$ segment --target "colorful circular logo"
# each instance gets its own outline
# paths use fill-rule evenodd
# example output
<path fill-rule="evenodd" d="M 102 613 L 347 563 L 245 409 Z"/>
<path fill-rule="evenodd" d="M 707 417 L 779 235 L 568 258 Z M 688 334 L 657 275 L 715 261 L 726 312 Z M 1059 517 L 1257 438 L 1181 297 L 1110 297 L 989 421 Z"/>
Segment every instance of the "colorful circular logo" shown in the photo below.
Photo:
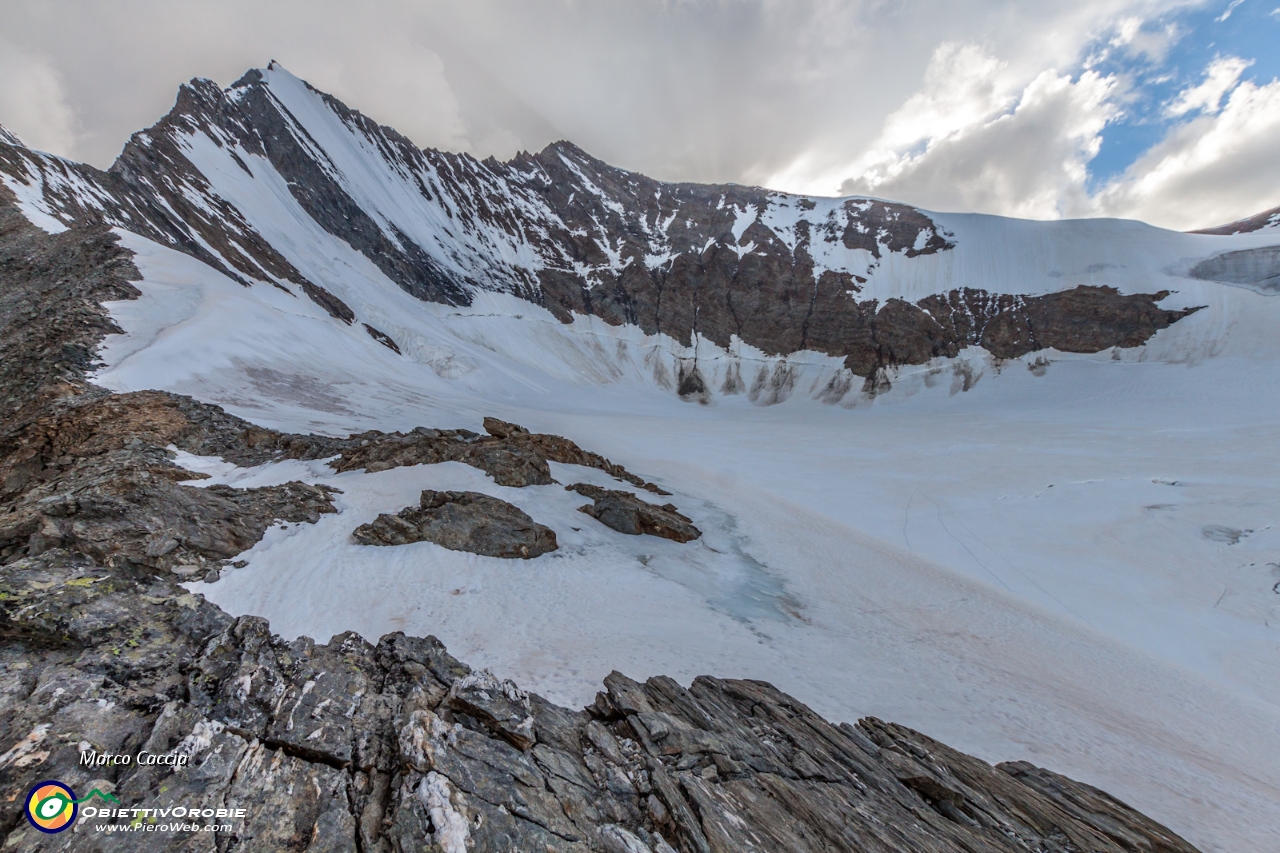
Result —
<path fill-rule="evenodd" d="M 78 812 L 75 794 L 68 786 L 56 781 L 46 781 L 35 786 L 30 790 L 26 802 L 26 814 L 29 821 L 35 828 L 45 833 L 58 833 L 72 825 Z"/>

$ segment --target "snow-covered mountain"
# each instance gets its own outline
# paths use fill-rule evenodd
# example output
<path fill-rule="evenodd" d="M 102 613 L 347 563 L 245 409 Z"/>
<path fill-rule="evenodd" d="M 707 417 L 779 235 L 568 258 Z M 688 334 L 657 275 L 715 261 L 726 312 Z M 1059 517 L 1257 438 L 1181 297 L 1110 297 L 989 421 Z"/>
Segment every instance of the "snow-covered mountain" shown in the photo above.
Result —
<path fill-rule="evenodd" d="M 395 321 L 360 308 L 347 272 L 332 269 L 335 252 L 424 301 L 467 307 L 486 294 L 507 294 L 532 301 L 565 323 L 584 315 L 670 337 L 682 352 L 672 382 L 683 395 L 701 398 L 760 386 L 714 356 L 744 348 L 772 357 L 804 351 L 832 356 L 844 365 L 819 392 L 829 401 L 843 400 L 851 389 L 873 393 L 891 384 L 893 372 L 978 346 L 1002 360 L 1049 348 L 1076 353 L 1137 346 L 1202 304 L 1191 294 L 1169 296 L 1193 258 L 1220 251 L 1221 241 L 1160 231 L 1132 222 L 1029 223 L 988 217 L 939 215 L 871 198 L 810 198 L 733 185 L 668 184 L 614 168 L 563 142 L 504 163 L 422 149 L 274 65 L 250 72 L 226 90 L 200 79 L 182 88 L 171 114 L 133 138 L 107 173 L 6 144 L 0 167 L 29 210 L 59 223 L 95 217 L 188 254 L 244 284 L 267 283 L 311 297 L 333 317 L 396 349 L 413 342 L 378 325 Z M 764 401 L 777 401 L 790 391 L 769 375 Z M 1275 258 L 1268 256 L 1259 272 L 1274 272 Z"/>
<path fill-rule="evenodd" d="M 179 453 L 180 465 L 242 488 L 296 480 L 341 489 L 337 511 L 315 523 L 275 527 L 217 582 L 194 587 L 232 612 L 265 615 L 286 636 L 401 630 L 441 636 L 455 653 L 566 703 L 583 704 L 608 670 L 689 677 L 705 671 L 771 680 L 838 720 L 869 712 L 919 726 L 991 759 L 1032 754 L 1133 801 L 1209 849 L 1267 849 L 1280 822 L 1280 776 L 1262 745 L 1280 723 L 1278 478 L 1280 217 L 1274 212 L 1191 235 L 1118 220 L 1042 222 L 930 212 L 878 199 L 806 198 L 749 187 L 667 184 L 606 165 L 566 142 L 504 163 L 421 149 L 272 64 L 223 89 L 206 80 L 185 85 L 171 114 L 134 138 L 107 172 L 0 140 L 0 177 L 32 221 L 49 232 L 98 220 L 116 228 L 142 274 L 139 299 L 110 304 L 121 333 L 107 338 L 95 382 L 114 391 L 158 389 L 196 396 L 267 428 L 330 435 L 444 426 L 478 429 L 485 414 L 570 437 L 658 483 L 704 535 L 692 544 L 614 535 L 578 512 L 579 498 L 557 486 L 507 487 L 458 462 L 339 473 L 317 461 L 287 460 L 251 467 Z M 376 549 L 351 540 L 355 527 L 413 504 L 422 489 L 481 491 L 505 499 L 555 531 L 561 547 L 522 566 L 420 543 Z M 556 480 L 619 487 L 597 470 L 552 466 Z"/>

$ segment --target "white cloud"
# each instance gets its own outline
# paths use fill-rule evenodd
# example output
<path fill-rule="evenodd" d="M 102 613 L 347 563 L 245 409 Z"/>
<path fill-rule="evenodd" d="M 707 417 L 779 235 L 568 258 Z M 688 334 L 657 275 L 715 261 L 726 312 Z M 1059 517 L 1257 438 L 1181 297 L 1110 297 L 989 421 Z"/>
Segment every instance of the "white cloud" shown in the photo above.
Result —
<path fill-rule="evenodd" d="M 1004 63 L 1015 94 L 1043 69 L 1072 67 L 1082 49 L 1120 17 L 1147 18 L 1193 0 L 1039 0 L 1035 3 L 982 0 L 621 0 L 602 4 L 570 0 L 390 0 L 368 5 L 339 0 L 140 0 L 105 4 L 94 0 L 10 0 L 5 4 L 4 36 L 52 58 L 82 131 L 73 154 L 107 166 L 130 133 L 155 121 L 172 103 L 176 84 L 197 75 L 225 83 L 272 59 L 381 121 L 394 125 L 417 142 L 503 156 L 566 136 L 605 160 L 668 180 L 763 182 L 795 163 L 794 182 L 832 193 L 847 173 L 848 163 L 874 141 L 886 117 L 916 91 L 936 49 L 941 42 L 978 43 Z M 22 77 L 0 77 L 0 89 L 23 87 Z M 446 87 L 425 55 L 440 56 Z"/>
<path fill-rule="evenodd" d="M 974 45 L 945 44 L 936 51 L 920 87 L 884 120 L 878 137 L 847 171 L 842 193 L 875 195 L 940 210 L 975 211 L 1034 218 L 1103 215 L 1130 217 L 1173 228 L 1202 227 L 1235 219 L 1280 203 L 1280 159 L 1275 156 L 1275 140 L 1280 137 L 1280 80 L 1263 86 L 1239 80 L 1251 62 L 1233 56 L 1219 57 L 1208 65 L 1200 82 L 1181 91 L 1165 108 L 1166 117 L 1183 120 L 1170 130 L 1166 138 L 1096 193 L 1090 193 L 1088 165 L 1099 151 L 1106 126 L 1120 117 L 1131 95 L 1126 79 L 1087 71 L 1075 77 L 1045 70 L 1021 86 L 1009 63 Z M 1119 47 L 1132 44 L 1135 26 L 1117 28 Z"/>
<path fill-rule="evenodd" d="M 1276 157 L 1276 140 L 1280 138 L 1280 79 L 1261 86 L 1246 81 L 1236 87 L 1219 113 L 1206 113 L 1178 127 L 1101 191 L 1096 200 L 1096 209 L 1105 214 L 1136 218 L 1174 228 L 1188 229 L 1225 223 L 1280 204 L 1280 157 Z"/>
<path fill-rule="evenodd" d="M 1185 89 L 1165 109 L 1166 116 L 1179 117 L 1194 111 L 1213 113 L 1218 111 L 1222 99 L 1237 83 L 1242 73 L 1254 63 L 1251 59 L 1247 61 L 1238 57 L 1229 56 L 1216 58 L 1206 69 L 1204 81 L 1196 86 Z"/>
<path fill-rule="evenodd" d="M 0 86 L 0 122 L 32 148 L 60 153 L 73 153 L 76 145 L 75 121 L 61 78 L 48 58 L 24 50 L 0 37 L 0 79 L 17 84 Z"/>
<path fill-rule="evenodd" d="M 955 136 L 995 115 L 1006 111 L 1015 104 L 1016 92 L 1005 75 L 1008 63 L 997 59 L 975 44 L 944 43 L 937 48 L 925 73 L 923 87 L 885 120 L 881 134 L 865 157 L 860 171 L 874 174 L 883 169 L 892 171 L 901 160 L 903 150 L 925 143 L 932 145 Z M 884 175 L 876 175 L 875 180 L 884 180 Z"/>
<path fill-rule="evenodd" d="M 1118 109 L 1108 100 L 1116 81 L 1088 70 L 1076 79 L 1045 70 L 1020 89 L 1011 87 L 1004 64 L 974 46 L 945 46 L 936 53 L 922 88 L 888 118 L 873 151 L 854 166 L 855 175 L 844 183 L 841 191 L 904 199 L 934 209 L 979 211 L 1046 219 L 1074 212 L 1088 203 L 1085 189 L 1088 162 L 1100 147 L 1100 133 Z"/>
<path fill-rule="evenodd" d="M 1174 21 L 1153 29 L 1144 18 L 1135 16 L 1120 19 L 1114 26 L 1114 33 L 1104 49 L 1085 61 L 1085 67 L 1092 67 L 1105 59 L 1114 52 L 1118 51 L 1133 57 L 1139 57 L 1154 63 L 1162 62 L 1168 54 L 1170 48 L 1186 35 L 1186 31 Z"/>
<path fill-rule="evenodd" d="M 1204 152 L 1250 149 L 1243 140 L 1222 139 L 1223 128 L 1249 126 L 1240 113 L 1265 90 L 1238 83 L 1245 66 L 1226 56 L 1167 107 L 1183 122 L 1165 145 L 1108 186 L 1106 198 L 1087 195 L 1087 168 L 1104 128 L 1133 97 L 1130 79 L 1093 73 L 1108 54 L 1125 65 L 1160 66 L 1184 32 L 1152 24 L 1165 12 L 1205 0 L 911 0 L 618 0 L 609 4 L 562 0 L 385 0 L 373 7 L 339 0 L 134 0 L 122 5 L 87 0 L 11 0 L 0 40 L 0 121 L 34 145 L 107 166 L 131 132 L 151 124 L 169 108 L 178 82 L 200 75 L 226 83 L 275 57 L 300 76 L 423 145 L 503 157 L 567 137 L 606 161 L 666 180 L 734 181 L 823 194 L 847 188 L 932 207 L 1043 217 L 1108 211 L 1171 223 L 1163 187 L 1198 187 L 1189 175 L 1209 174 Z M 1253 184 L 1223 175 L 1221 192 L 1209 185 L 1213 212 L 1236 200 L 1224 220 L 1253 213 L 1260 185 L 1280 186 L 1264 161 Z"/>
<path fill-rule="evenodd" d="M 1222 14 L 1215 19 L 1215 22 L 1220 23 L 1224 22 L 1229 19 L 1236 8 L 1242 4 L 1245 0 L 1232 0 Z"/>

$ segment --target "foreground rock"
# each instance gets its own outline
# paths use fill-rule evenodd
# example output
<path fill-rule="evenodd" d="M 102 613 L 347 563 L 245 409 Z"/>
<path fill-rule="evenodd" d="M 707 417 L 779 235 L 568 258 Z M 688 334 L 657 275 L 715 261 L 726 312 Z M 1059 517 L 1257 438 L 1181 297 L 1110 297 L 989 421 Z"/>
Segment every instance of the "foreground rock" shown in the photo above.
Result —
<path fill-rule="evenodd" d="M 580 483 L 565 487 L 592 499 L 594 504 L 581 507 L 580 511 L 591 516 L 615 531 L 631 535 L 647 534 L 683 543 L 699 538 L 702 532 L 672 504 L 656 505 L 640 500 L 629 492 L 605 489 L 594 485 Z"/>
<path fill-rule="evenodd" d="M 883 853 L 1194 853 L 1192 845 L 1102 792 L 1023 762 L 993 767 L 909 729 L 874 719 L 836 726 L 764 682 L 698 678 L 688 688 L 662 676 L 640 683 L 614 672 L 590 708 L 564 709 L 452 658 L 438 641 L 389 634 L 374 645 L 351 633 L 321 646 L 305 638 L 286 643 L 256 617 L 234 618 L 162 577 L 129 575 L 57 549 L 0 568 L 0 851 L 362 851 L 368 853 L 527 851 L 661 853 L 876 851 Z M 100 821 L 82 817 L 77 831 L 44 836 L 20 815 L 26 790 L 46 779 L 59 779 L 80 795 L 97 786 L 130 808 L 244 808 L 247 814 L 219 832 L 108 835 L 93 829 Z M 80 755 L 89 750 L 102 754 L 180 754 L 188 765 L 85 765 Z"/>
<path fill-rule="evenodd" d="M 495 557 L 529 559 L 558 549 L 554 531 L 535 522 L 515 505 L 481 493 L 425 490 L 420 497 L 420 506 L 407 508 L 394 515 L 382 514 L 373 522 L 358 527 L 353 534 L 357 542 L 367 545 L 401 545 L 423 541 L 432 542 L 446 548 Z"/>

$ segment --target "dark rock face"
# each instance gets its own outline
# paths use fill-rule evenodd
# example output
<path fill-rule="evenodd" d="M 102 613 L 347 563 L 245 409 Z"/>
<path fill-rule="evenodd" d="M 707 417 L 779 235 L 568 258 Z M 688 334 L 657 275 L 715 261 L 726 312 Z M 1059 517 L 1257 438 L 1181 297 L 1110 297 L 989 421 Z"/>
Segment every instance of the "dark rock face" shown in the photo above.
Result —
<path fill-rule="evenodd" d="M 1253 232 L 1264 228 L 1280 226 L 1280 207 L 1276 207 L 1250 217 L 1225 225 L 1194 231 L 1189 233 L 1217 235 L 1228 235 Z"/>
<path fill-rule="evenodd" d="M 580 511 L 591 516 L 615 531 L 630 535 L 648 534 L 684 543 L 701 537 L 701 531 L 672 504 L 656 505 L 640 500 L 629 492 L 606 489 L 588 484 L 578 483 L 566 488 L 593 500 L 593 504 L 581 507 Z"/>
<path fill-rule="evenodd" d="M 361 325 L 363 325 L 367 333 L 373 338 L 396 353 L 397 354 L 402 354 L 400 347 L 391 337 L 366 323 Z"/>
<path fill-rule="evenodd" d="M 1156 332 L 1199 309 L 1166 310 L 1156 307 L 1169 293 L 1121 295 L 1115 288 L 1083 286 L 1035 297 L 996 295 L 968 289 L 925 298 L 916 307 L 927 314 L 935 325 L 932 331 L 902 303 L 887 302 L 881 314 L 893 307 L 893 323 L 888 350 L 877 348 L 877 361 L 882 365 L 922 363 L 939 355 L 956 355 L 965 345 L 981 345 L 998 358 L 1015 358 L 1040 349 L 1053 348 L 1066 352 L 1093 352 L 1111 347 L 1129 348 L 1143 344 Z"/>
<path fill-rule="evenodd" d="M 555 851 L 650 853 L 797 851 L 1195 853 L 1186 841 L 1098 790 L 1023 763 L 991 767 L 910 730 L 873 720 L 835 726 L 765 683 L 698 678 L 689 689 L 661 676 L 640 684 L 614 673 L 591 708 L 571 711 L 455 660 L 436 639 L 390 634 L 373 644 L 349 632 L 320 645 L 307 638 L 284 641 L 259 617 L 234 618 L 176 584 L 172 571 L 196 563 L 212 568 L 254 543 L 276 518 L 309 523 L 332 507 L 324 491 L 300 484 L 252 490 L 193 488 L 167 446 L 249 465 L 285 458 L 358 457 L 370 447 L 407 438 L 369 434 L 342 439 L 284 434 L 253 426 L 211 406 L 163 392 L 111 395 L 84 382 L 94 346 L 111 326 L 97 301 L 129 296 L 129 258 L 100 227 L 51 236 L 36 231 L 0 201 L 0 400 L 0 699 L 0 851 L 357 851 L 364 853 Z M 82 796 L 96 787 L 129 808 L 244 809 L 225 832 L 147 834 L 137 843 L 98 832 L 87 817 L 71 832 L 44 836 L 22 818 L 26 791 L 48 778 L 60 780 Z M 627 473 L 568 441 L 495 421 L 485 424 L 494 442 L 523 442 L 540 456 Z M 86 764 L 90 753 L 180 756 L 185 765 Z M 411 433 L 464 444 L 484 439 L 458 430 Z"/>
<path fill-rule="evenodd" d="M 128 251 L 119 246 L 117 238 L 104 228 L 75 229 L 50 236 L 33 227 L 15 206 L 8 189 L 0 185 L 0 281 L 5 282 L 0 295 L 0 424 L 7 425 L 25 420 L 24 406 L 38 407 L 65 392 L 72 382 L 95 364 L 95 347 L 103 335 L 121 331 L 98 303 L 102 301 L 134 299 L 140 294 L 129 281 L 140 277 Z"/>
<path fill-rule="evenodd" d="M 967 346 L 981 345 L 998 358 L 1014 358 L 1049 347 L 1068 352 L 1094 352 L 1112 347 L 1133 347 L 1145 343 L 1153 334 L 1199 309 L 1167 310 L 1156 307 L 1169 293 L 1121 295 L 1115 288 L 1083 286 L 1040 296 L 999 295 L 973 289 L 955 290 L 925 298 L 914 305 L 902 300 L 855 302 L 833 298 L 821 320 L 814 323 L 808 346 L 843 358 L 848 370 L 873 382 L 878 370 L 897 366 L 923 364 L 937 357 L 955 357 Z"/>
<path fill-rule="evenodd" d="M 566 141 L 504 163 L 415 148 L 409 140 L 308 86 L 330 121 L 359 136 L 376 172 L 385 169 L 403 177 L 408 195 L 448 223 L 440 234 L 413 239 L 375 210 L 365 210 L 337 179 L 314 137 L 273 89 L 273 70 L 251 71 L 225 91 L 205 79 L 181 87 L 174 109 L 154 127 L 136 134 L 107 173 L 0 142 L 0 169 L 24 184 L 43 179 L 48 208 L 67 222 L 106 222 L 184 251 L 246 284 L 258 280 L 302 293 L 344 324 L 360 320 L 349 306 L 301 274 L 197 168 L 189 157 L 191 136 L 202 137 L 252 176 L 246 157 L 269 164 L 287 184 L 297 204 L 327 232 L 361 252 L 392 281 L 422 300 L 468 305 L 475 289 L 501 290 L 538 303 L 567 323 L 575 315 L 594 315 L 611 324 L 631 324 L 690 346 L 701 338 L 727 348 L 735 338 L 775 356 L 812 349 L 844 360 L 848 369 L 873 385 L 880 370 L 956 354 L 967 346 L 984 345 L 1001 359 L 1057 345 L 1082 353 L 1137 345 L 1187 313 L 1159 310 L 1160 294 L 1122 295 L 1110 288 L 1083 287 L 1039 297 L 996 294 L 968 285 L 914 304 L 858 297 L 887 254 L 912 258 L 954 250 L 956 238 L 916 208 L 872 199 L 814 199 L 734 185 L 669 184 L 609 166 Z M 712 393 L 694 367 L 680 376 L 678 395 L 705 402 Z M 861 272 L 825 267 L 823 257 L 852 250 L 867 262 Z M 366 324 L 372 337 L 398 351 L 395 342 Z M 537 261 L 513 262 L 517 254 Z"/>
<path fill-rule="evenodd" d="M 422 493 L 419 506 L 406 508 L 395 515 L 382 514 L 373 522 L 358 527 L 353 533 L 356 542 L 367 545 L 401 545 L 428 540 L 449 549 L 496 557 L 530 559 L 557 549 L 555 532 L 533 521 L 528 515 L 512 504 L 482 493 L 426 490 Z"/>
<path fill-rule="evenodd" d="M 806 348 L 829 351 L 821 341 L 810 338 L 810 328 L 825 312 L 824 296 L 851 303 L 848 292 L 860 290 L 859 279 L 849 273 L 816 272 L 811 251 L 820 243 L 865 250 L 878 260 L 883 253 L 901 253 L 911 257 L 950 250 L 955 244 L 929 217 L 912 207 L 854 198 L 818 215 L 811 200 L 738 185 L 667 184 L 606 165 L 568 142 L 558 142 L 536 155 L 520 154 L 506 166 L 513 179 L 537 194 L 569 229 L 555 234 L 573 262 L 592 268 L 591 281 L 574 280 L 555 269 L 542 272 L 543 304 L 565 321 L 573 314 L 595 314 L 611 324 L 631 323 L 650 333 L 665 333 L 688 345 L 696 334 L 726 346 L 733 335 L 772 354 L 787 353 Z M 595 235 L 603 228 L 619 260 L 611 266 Z M 777 227 L 769 227 L 760 218 L 781 205 L 787 212 Z M 671 259 L 654 267 L 646 260 L 662 253 Z M 739 234 L 740 220 L 756 219 Z M 660 237 L 656 235 L 660 223 L 667 223 Z"/>

